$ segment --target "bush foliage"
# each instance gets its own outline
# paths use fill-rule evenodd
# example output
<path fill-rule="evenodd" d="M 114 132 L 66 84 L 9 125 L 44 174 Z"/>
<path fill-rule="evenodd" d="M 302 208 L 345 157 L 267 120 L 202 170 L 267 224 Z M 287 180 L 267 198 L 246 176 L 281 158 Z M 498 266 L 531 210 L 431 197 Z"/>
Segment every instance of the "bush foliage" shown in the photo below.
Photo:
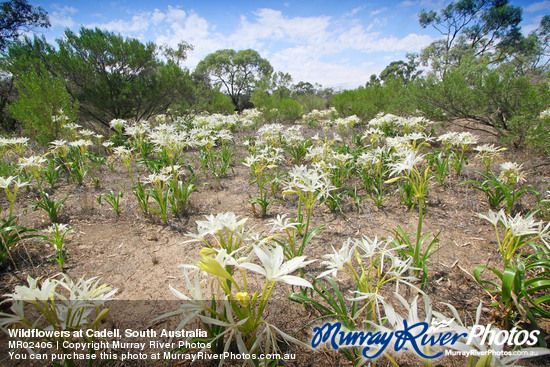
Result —
<path fill-rule="evenodd" d="M 23 129 L 28 135 L 33 136 L 38 143 L 45 144 L 53 140 L 61 138 L 64 124 L 68 122 L 75 122 L 78 108 L 78 102 L 73 102 L 63 83 L 41 67 L 41 73 L 32 70 L 20 77 L 15 84 L 19 92 L 19 98 L 12 103 L 9 108 L 13 117 L 22 122 Z"/>

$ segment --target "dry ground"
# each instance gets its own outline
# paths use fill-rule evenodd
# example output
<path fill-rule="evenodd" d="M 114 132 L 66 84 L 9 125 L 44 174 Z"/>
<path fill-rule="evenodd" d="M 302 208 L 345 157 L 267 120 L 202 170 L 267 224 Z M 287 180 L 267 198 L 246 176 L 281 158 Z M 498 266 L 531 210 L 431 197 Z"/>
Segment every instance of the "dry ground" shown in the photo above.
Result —
<path fill-rule="evenodd" d="M 266 218 L 257 217 L 248 199 L 255 196 L 257 188 L 248 184 L 249 169 L 237 161 L 245 157 L 246 150 L 239 148 L 230 173 L 218 185 L 212 176 L 204 175 L 200 179 L 211 184 L 203 186 L 191 196 L 191 204 L 188 215 L 178 218 L 170 217 L 169 225 L 162 225 L 155 215 L 146 219 L 141 213 L 130 190 L 121 200 L 122 214 L 118 218 L 108 205 L 98 206 L 97 197 L 120 184 L 129 189 L 131 185 L 123 166 L 118 165 L 112 173 L 104 166 L 100 174 L 101 186 L 98 190 L 89 185 L 79 187 L 61 180 L 54 190 L 56 196 L 68 193 L 73 196 L 67 201 L 63 221 L 76 229 L 67 242 L 68 254 L 65 271 L 74 278 L 97 276 L 118 290 L 117 299 L 134 302 L 122 303 L 112 309 L 109 322 L 113 327 L 123 323 L 138 329 L 162 325 L 151 320 L 175 304 L 159 302 L 177 299 L 168 289 L 169 284 L 181 290 L 185 289 L 179 266 L 185 263 L 195 263 L 199 257 L 200 244 L 187 242 L 186 233 L 196 231 L 195 221 L 204 219 L 205 215 L 231 211 L 242 217 L 249 217 L 248 226 L 261 233 L 269 232 L 268 220 L 277 214 L 296 215 L 295 202 L 291 197 L 270 206 Z M 460 178 L 452 174 L 446 187 L 434 186 L 429 193 L 429 203 L 423 231 L 441 232 L 438 250 L 430 259 L 429 276 L 426 290 L 435 309 L 446 310 L 441 302 L 452 303 L 459 311 L 463 321 L 471 325 L 480 299 L 484 301 L 483 318 L 484 322 L 499 321 L 490 305 L 491 299 L 472 278 L 472 271 L 476 265 L 499 265 L 500 259 L 498 250 L 494 245 L 493 227 L 474 213 L 487 213 L 488 207 L 483 194 L 466 185 L 456 185 L 461 181 L 475 177 L 476 162 L 472 159 Z M 318 208 L 313 217 L 313 225 L 325 224 L 326 230 L 316 237 L 306 250 L 307 258 L 320 259 L 333 247 L 338 248 L 347 237 L 358 238 L 363 235 L 385 237 L 399 225 L 405 227 L 416 225 L 417 216 L 400 203 L 398 194 L 392 194 L 379 211 L 369 200 L 364 200 L 358 214 L 351 202 L 344 202 L 343 213 L 332 213 L 324 206 Z M 18 269 L 9 264 L 0 272 L 0 292 L 9 294 L 15 285 L 23 283 L 27 275 L 46 277 L 56 275 L 60 269 L 52 258 L 56 251 L 33 238 L 12 252 Z M 269 319 L 289 333 L 296 332 L 318 315 L 312 310 L 285 300 L 290 288 L 280 284 L 276 289 L 273 300 L 285 306 L 269 308 Z M 545 192 L 550 174 L 548 160 L 523 152 L 507 151 L 505 159 L 523 163 L 529 182 L 540 192 Z M 49 226 L 45 213 L 32 211 L 32 203 L 36 198 L 36 192 L 21 190 L 14 214 L 20 214 L 20 224 L 41 230 Z M 288 365 L 310 366 L 349 365 L 346 360 L 333 351 L 306 352 L 297 350 L 298 359 Z M 534 197 L 525 197 L 518 208 L 527 211 L 534 205 Z M 411 356 L 400 356 L 403 365 L 415 365 L 419 362 Z M 307 271 L 318 275 L 322 270 L 320 262 L 308 266 Z M 445 359 L 444 366 L 463 366 L 465 361 Z M 296 335 L 303 340 L 308 340 L 309 326 Z M 139 301 L 156 301 L 155 306 L 145 307 Z M 550 365 L 550 360 L 543 359 L 531 365 Z M 304 135 L 314 134 L 308 127 Z M 549 324 L 542 324 L 547 332 Z M 7 207 L 3 196 L 2 206 Z"/>

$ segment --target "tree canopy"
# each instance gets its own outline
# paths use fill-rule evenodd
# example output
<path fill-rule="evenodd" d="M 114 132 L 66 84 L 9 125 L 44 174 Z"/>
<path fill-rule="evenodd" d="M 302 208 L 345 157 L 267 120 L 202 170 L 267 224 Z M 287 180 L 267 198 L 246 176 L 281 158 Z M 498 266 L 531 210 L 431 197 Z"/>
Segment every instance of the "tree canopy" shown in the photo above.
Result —
<path fill-rule="evenodd" d="M 39 7 L 35 7 L 27 3 L 27 0 L 11 0 L 0 3 L 0 52 L 3 52 L 13 40 L 17 39 L 22 31 L 28 31 L 37 27 L 49 27 L 50 23 L 46 11 Z"/>
<path fill-rule="evenodd" d="M 246 101 L 244 97 L 250 95 L 254 89 L 257 81 L 268 78 L 272 74 L 273 69 L 269 61 L 261 57 L 257 51 L 250 49 L 238 51 L 230 49 L 219 50 L 206 56 L 196 67 L 196 73 L 207 75 L 213 84 L 220 88 L 223 88 L 230 97 L 237 110 L 243 110 Z"/>
<path fill-rule="evenodd" d="M 421 71 L 418 70 L 418 61 L 416 61 L 414 57 L 411 56 L 408 62 L 401 60 L 392 62 L 381 72 L 379 76 L 380 80 L 386 82 L 396 78 L 401 80 L 405 84 L 410 82 L 420 75 Z"/>
<path fill-rule="evenodd" d="M 509 4 L 509 0 L 460 0 L 451 3 L 438 12 L 424 10 L 419 13 L 419 23 L 424 28 L 431 26 L 444 36 L 444 38 L 434 42 L 422 52 L 424 65 L 430 63 L 433 69 L 443 75 L 448 71 L 449 66 L 458 63 L 465 57 L 478 57 L 494 51 L 500 41 L 508 38 L 512 35 L 519 33 L 519 24 L 522 19 L 522 12 L 521 8 Z"/>
<path fill-rule="evenodd" d="M 92 29 L 81 28 L 78 34 L 67 29 L 63 39 L 58 39 L 59 51 L 50 50 L 51 55 L 50 62 L 52 69 L 66 81 L 68 89 L 72 96 L 79 101 L 83 111 L 95 119 L 106 124 L 113 118 L 142 119 L 157 113 L 163 113 L 175 101 L 184 97 L 190 87 L 190 77 L 188 71 L 180 68 L 177 61 L 185 56 L 186 45 L 182 45 L 179 50 L 167 51 L 176 57 L 165 62 L 157 57 L 158 47 L 153 43 L 143 43 L 133 38 L 124 38 L 120 35 L 96 28 Z"/>

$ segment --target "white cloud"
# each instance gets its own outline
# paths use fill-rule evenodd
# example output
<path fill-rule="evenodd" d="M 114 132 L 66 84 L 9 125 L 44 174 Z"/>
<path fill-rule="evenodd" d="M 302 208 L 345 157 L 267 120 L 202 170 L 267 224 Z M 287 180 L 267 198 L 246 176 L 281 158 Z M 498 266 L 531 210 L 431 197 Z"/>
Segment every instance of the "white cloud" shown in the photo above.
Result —
<path fill-rule="evenodd" d="M 435 10 L 440 9 L 445 5 L 449 3 L 451 1 L 445 0 L 403 0 L 399 5 L 407 7 L 410 6 L 418 6 L 422 8 Z"/>
<path fill-rule="evenodd" d="M 531 19 L 531 23 L 527 24 L 520 29 L 522 29 L 522 33 L 527 35 L 528 34 L 538 29 L 543 18 L 542 14 Z"/>
<path fill-rule="evenodd" d="M 331 17 L 327 16 L 307 17 L 297 17 L 289 18 L 284 16 L 281 11 L 271 9 L 263 8 L 254 13 L 255 17 L 251 22 L 247 17 L 243 16 L 237 29 L 233 34 L 229 36 L 228 40 L 238 48 L 254 48 L 262 44 L 266 40 L 283 40 L 298 44 L 318 44 L 325 40 L 327 35 L 326 31 L 330 23 Z"/>
<path fill-rule="evenodd" d="M 151 17 L 152 23 L 156 25 L 162 22 L 166 17 L 166 15 L 158 9 L 155 9 Z"/>
<path fill-rule="evenodd" d="M 194 49 L 188 56 L 183 65 L 193 67 L 208 54 L 222 48 L 227 48 L 227 42 L 222 35 L 213 31 L 214 27 L 209 24 L 207 20 L 193 11 L 186 13 L 179 9 L 173 8 L 169 8 L 165 23 L 165 32 L 157 35 L 155 42 L 158 44 L 166 44 L 174 48 L 180 42 L 184 41 L 193 45 Z"/>
<path fill-rule="evenodd" d="M 353 16 L 361 11 L 365 9 L 366 6 L 364 5 L 357 7 L 353 9 L 349 12 L 344 15 L 345 16 Z"/>
<path fill-rule="evenodd" d="M 148 12 L 144 12 L 137 15 L 132 16 L 130 21 L 119 19 L 114 20 L 104 23 L 95 23 L 87 24 L 86 27 L 93 28 L 97 27 L 108 31 L 120 33 L 124 35 L 131 35 L 135 36 L 136 33 L 140 33 L 144 32 L 148 30 L 151 22 L 152 17 L 152 13 Z"/>
<path fill-rule="evenodd" d="M 379 53 L 384 52 L 397 54 L 419 50 L 433 41 L 430 36 L 411 33 L 404 36 L 384 35 L 381 31 L 387 22 L 385 18 L 374 18 L 369 25 L 364 25 L 362 20 L 353 16 L 364 8 L 359 7 L 339 17 L 325 15 L 304 17 L 295 17 L 286 15 L 281 11 L 263 7 L 248 15 L 241 15 L 240 20 L 232 32 L 226 33 L 216 32 L 216 26 L 194 11 L 168 6 L 165 10 L 157 9 L 136 14 L 129 20 L 117 19 L 108 22 L 87 25 L 95 26 L 129 36 L 152 39 L 158 44 L 165 44 L 174 47 L 183 40 L 193 45 L 194 49 L 183 64 L 188 67 L 193 68 L 208 54 L 220 49 L 230 48 L 239 50 L 249 48 L 255 49 L 272 63 L 274 69 L 290 73 L 295 81 L 317 82 L 327 86 L 342 88 L 352 88 L 365 83 L 372 73 L 378 73 L 386 66 L 364 61 L 375 57 L 379 60 L 384 58 Z M 378 14 L 386 9 L 374 10 L 371 14 Z"/>
<path fill-rule="evenodd" d="M 73 7 L 69 6 L 62 7 L 54 7 L 54 9 L 49 16 L 50 22 L 52 27 L 57 27 L 70 28 L 76 25 L 73 19 L 72 20 L 72 15 L 77 14 L 77 9 Z"/>
<path fill-rule="evenodd" d="M 386 37 L 382 37 L 381 32 L 370 32 L 361 26 L 355 26 L 344 32 L 339 35 L 337 44 L 339 48 L 361 51 L 365 53 L 374 52 L 414 51 L 418 51 L 432 42 L 433 40 L 430 36 L 424 35 L 418 35 L 413 33 L 401 38 L 393 36 Z"/>
<path fill-rule="evenodd" d="M 181 22 L 185 21 L 187 15 L 185 11 L 177 7 L 168 6 L 168 10 L 166 15 L 167 19 L 167 21 L 172 22 Z"/>
<path fill-rule="evenodd" d="M 545 0 L 539 2 L 533 3 L 525 7 L 524 8 L 525 11 L 530 12 L 536 12 L 541 11 L 550 10 L 550 2 L 549 0 Z"/>
<path fill-rule="evenodd" d="M 311 50 L 303 46 L 293 48 L 288 48 L 274 54 L 270 61 L 276 70 L 283 70 L 291 74 L 295 82 L 300 81 L 307 81 L 311 83 L 319 83 L 326 87 L 332 87 L 337 89 L 350 88 L 356 87 L 365 83 L 373 73 L 378 73 L 382 70 L 371 63 L 363 63 L 360 65 L 356 65 L 349 63 L 332 63 L 324 62 L 316 58 L 311 58 Z"/>
<path fill-rule="evenodd" d="M 431 37 L 426 35 L 410 34 L 403 37 L 383 36 L 381 32 L 371 32 L 371 28 L 382 29 L 386 19 L 375 19 L 367 29 L 359 22 L 352 22 L 327 16 L 297 17 L 286 17 L 279 10 L 261 9 L 254 14 L 255 18 L 242 17 L 238 29 L 226 39 L 232 48 L 253 48 L 259 51 L 262 56 L 268 57 L 275 69 L 290 73 L 296 82 L 301 80 L 320 83 L 327 86 L 344 87 L 353 87 L 366 81 L 371 74 L 380 72 L 385 66 L 375 66 L 374 64 L 358 65 L 357 57 L 355 65 L 345 52 L 357 51 L 365 55 L 380 52 L 397 52 L 418 51 L 433 41 Z M 283 48 L 270 48 L 269 44 L 277 40 L 282 44 L 291 44 Z M 326 62 L 335 55 L 341 55 L 336 61 Z"/>
<path fill-rule="evenodd" d="M 142 33 L 148 31 L 152 25 L 157 26 L 166 22 L 173 24 L 178 24 L 183 22 L 188 18 L 186 12 L 178 7 L 169 6 L 165 13 L 158 9 L 156 9 L 152 12 L 141 12 L 132 16 L 131 20 L 116 19 L 108 22 L 87 24 L 86 27 L 96 27 L 110 31 L 117 32 L 127 36 L 135 36 L 135 33 Z"/>
<path fill-rule="evenodd" d="M 376 18 L 367 26 L 366 30 L 369 31 L 370 31 L 373 29 L 379 29 L 383 27 L 387 24 L 387 18 Z"/>
<path fill-rule="evenodd" d="M 384 8 L 377 9 L 373 11 L 371 11 L 370 15 L 373 16 L 377 15 L 387 10 L 387 8 L 386 7 L 382 7 Z"/>

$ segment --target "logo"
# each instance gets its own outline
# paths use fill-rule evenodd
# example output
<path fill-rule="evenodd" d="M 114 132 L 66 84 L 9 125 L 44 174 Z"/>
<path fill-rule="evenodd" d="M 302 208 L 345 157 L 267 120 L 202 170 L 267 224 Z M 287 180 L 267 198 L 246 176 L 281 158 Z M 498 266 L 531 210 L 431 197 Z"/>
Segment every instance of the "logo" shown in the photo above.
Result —
<path fill-rule="evenodd" d="M 479 325 L 473 326 L 467 340 L 466 344 L 470 345 L 474 339 L 481 337 L 481 344 L 485 344 L 486 340 L 491 345 L 496 345 L 500 346 L 504 345 L 513 346 L 520 346 L 525 345 L 532 346 L 537 344 L 540 330 L 534 330 L 530 332 L 526 330 L 520 330 L 519 332 L 515 326 L 511 331 L 503 330 L 491 330 L 492 324 L 487 325 L 489 326 Z"/>
<path fill-rule="evenodd" d="M 475 341 L 481 340 L 481 345 L 487 341 L 491 345 L 499 345 L 520 346 L 526 344 L 530 346 L 537 344 L 540 331 L 536 330 L 530 332 L 525 330 L 518 331 L 515 327 L 510 331 L 496 329 L 491 331 L 492 325 L 476 325 L 472 327 L 469 333 L 464 332 L 458 333 L 449 329 L 454 319 L 436 322 L 431 326 L 426 322 L 419 322 L 411 325 L 407 320 L 403 320 L 402 329 L 391 331 L 361 331 L 345 330 L 340 322 L 332 323 L 328 322 L 321 326 L 313 328 L 313 337 L 310 345 L 315 348 L 324 343 L 336 350 L 341 348 L 362 347 L 362 356 L 369 359 L 376 358 L 392 347 L 395 352 L 411 349 L 422 358 L 434 359 L 443 355 L 443 351 L 430 355 L 424 352 L 436 346 L 445 347 L 451 347 L 461 339 L 467 339 L 466 344 L 470 345 Z"/>

